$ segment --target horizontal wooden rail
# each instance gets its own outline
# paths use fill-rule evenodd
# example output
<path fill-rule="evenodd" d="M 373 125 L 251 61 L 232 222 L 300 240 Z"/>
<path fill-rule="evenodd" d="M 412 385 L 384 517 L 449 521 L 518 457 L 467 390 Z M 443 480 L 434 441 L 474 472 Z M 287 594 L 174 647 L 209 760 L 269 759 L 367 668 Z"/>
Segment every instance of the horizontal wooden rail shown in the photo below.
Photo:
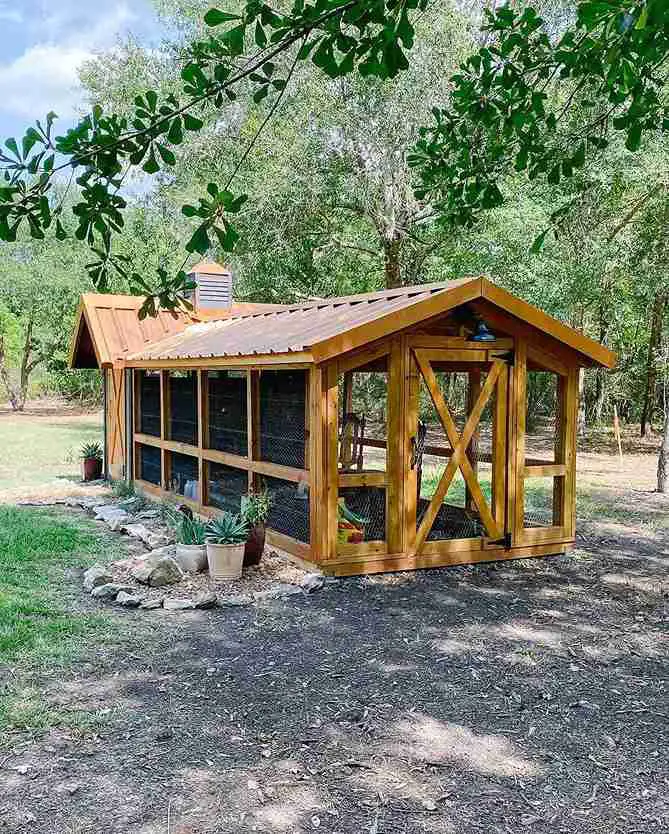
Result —
<path fill-rule="evenodd" d="M 552 476 L 556 477 L 565 476 L 567 473 L 567 467 L 563 464 L 530 464 L 526 462 L 523 472 L 525 478 L 530 477 L 548 477 Z"/>

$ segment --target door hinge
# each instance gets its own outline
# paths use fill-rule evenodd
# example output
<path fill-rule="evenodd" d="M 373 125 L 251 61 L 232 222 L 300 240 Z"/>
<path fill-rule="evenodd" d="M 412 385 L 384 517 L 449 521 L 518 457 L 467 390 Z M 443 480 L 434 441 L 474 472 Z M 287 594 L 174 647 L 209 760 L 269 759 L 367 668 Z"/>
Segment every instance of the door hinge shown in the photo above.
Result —
<path fill-rule="evenodd" d="M 497 540 L 492 540 L 488 543 L 494 545 L 503 545 L 506 550 L 510 549 L 512 546 L 512 536 L 511 532 L 506 532 L 503 537 Z"/>
<path fill-rule="evenodd" d="M 496 354 L 495 358 L 507 362 L 512 368 L 515 363 L 515 351 L 511 350 L 497 355 Z"/>

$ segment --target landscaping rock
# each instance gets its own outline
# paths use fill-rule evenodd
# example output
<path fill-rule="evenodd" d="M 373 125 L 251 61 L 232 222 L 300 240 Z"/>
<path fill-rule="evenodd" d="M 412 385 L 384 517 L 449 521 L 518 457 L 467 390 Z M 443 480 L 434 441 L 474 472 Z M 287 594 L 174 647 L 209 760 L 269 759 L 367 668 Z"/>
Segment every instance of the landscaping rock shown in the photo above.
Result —
<path fill-rule="evenodd" d="M 131 575 L 140 583 L 149 585 L 153 587 L 160 587 L 166 585 L 173 584 L 181 581 L 183 574 L 177 562 L 170 556 L 154 556 L 150 554 L 148 557 L 140 561 L 131 571 Z"/>
<path fill-rule="evenodd" d="M 166 610 L 191 610 L 195 608 L 194 602 L 192 599 L 182 598 L 166 598 L 163 602 L 163 608 Z"/>
<path fill-rule="evenodd" d="M 111 519 L 122 519 L 127 520 L 130 516 L 126 511 L 120 508 L 115 504 L 109 504 L 105 505 L 97 505 L 92 508 L 95 515 L 95 520 L 101 520 L 108 523 Z"/>
<path fill-rule="evenodd" d="M 185 573 L 198 573 L 204 571 L 207 567 L 207 557 L 205 549 L 189 551 L 183 546 L 176 546 L 174 558 L 184 572 Z"/>
<path fill-rule="evenodd" d="M 165 533 L 152 532 L 144 542 L 151 549 L 161 548 L 169 545 L 173 539 Z"/>
<path fill-rule="evenodd" d="M 210 609 L 215 607 L 217 602 L 217 597 L 215 593 L 210 591 L 203 591 L 196 594 L 193 599 L 194 607 L 197 609 Z"/>
<path fill-rule="evenodd" d="M 124 529 L 127 522 L 128 517 L 126 513 L 120 512 L 118 514 L 110 517 L 105 521 L 111 532 L 122 532 Z"/>
<path fill-rule="evenodd" d="M 91 592 L 91 597 L 102 600 L 115 600 L 120 591 L 124 591 L 127 593 L 131 593 L 133 589 L 129 586 L 120 585 L 116 583 L 107 583 L 93 588 Z"/>
<path fill-rule="evenodd" d="M 158 598 L 152 598 L 144 599 L 140 604 L 140 608 L 144 610 L 154 610 L 160 608 L 162 608 L 164 600 L 163 596 Z"/>
<path fill-rule="evenodd" d="M 308 573 L 303 578 L 301 582 L 301 588 L 308 593 L 311 593 L 322 588 L 325 583 L 325 578 L 323 575 L 316 573 Z"/>
<path fill-rule="evenodd" d="M 146 544 L 149 537 L 152 533 L 144 524 L 138 523 L 132 523 L 125 525 L 125 532 L 132 538 L 136 538 Z"/>
<path fill-rule="evenodd" d="M 116 598 L 116 603 L 124 607 L 131 608 L 136 608 L 142 603 L 143 599 L 140 595 L 132 594 L 122 590 L 120 590 Z"/>
<path fill-rule="evenodd" d="M 294 595 L 299 594 L 303 592 L 301 587 L 285 583 L 279 583 L 279 584 L 264 590 L 253 592 L 252 596 L 255 601 L 260 601 L 284 598 Z"/>
<path fill-rule="evenodd" d="M 228 607 L 247 606 L 252 604 L 254 598 L 249 594 L 239 594 L 235 595 L 231 595 L 219 597 L 217 603 L 221 607 Z"/>
<path fill-rule="evenodd" d="M 86 590 L 90 591 L 96 587 L 113 582 L 113 577 L 108 569 L 96 563 L 85 571 L 83 577 L 83 585 Z"/>

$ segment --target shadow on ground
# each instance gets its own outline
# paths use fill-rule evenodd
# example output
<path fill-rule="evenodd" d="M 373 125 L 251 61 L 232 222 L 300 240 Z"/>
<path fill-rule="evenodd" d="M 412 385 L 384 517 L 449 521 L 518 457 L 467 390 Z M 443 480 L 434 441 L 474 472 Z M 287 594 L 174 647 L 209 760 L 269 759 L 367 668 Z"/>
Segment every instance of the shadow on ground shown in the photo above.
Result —
<path fill-rule="evenodd" d="M 120 614 L 137 636 L 125 649 L 100 649 L 57 684 L 45 680 L 47 698 L 58 710 L 110 710 L 100 732 L 79 737 L 54 730 L 42 738 L 16 747 L 3 772 L 4 789 L 0 804 L 6 831 L 148 834 L 212 834 L 216 832 L 325 832 L 347 834 L 442 832 L 658 832 L 667 830 L 667 699 L 662 683 L 667 664 L 661 617 L 668 553 L 665 542 L 621 537 L 614 546 L 590 533 L 586 549 L 564 557 L 333 583 L 314 595 L 247 608 L 177 615 L 161 612 Z"/>

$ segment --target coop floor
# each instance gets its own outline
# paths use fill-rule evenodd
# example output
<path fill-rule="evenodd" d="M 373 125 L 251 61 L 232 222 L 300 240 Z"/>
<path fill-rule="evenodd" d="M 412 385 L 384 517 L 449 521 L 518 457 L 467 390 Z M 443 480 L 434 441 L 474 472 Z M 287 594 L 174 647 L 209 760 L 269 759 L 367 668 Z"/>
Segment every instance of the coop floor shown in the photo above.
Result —
<path fill-rule="evenodd" d="M 0 665 L 8 706 L 0 714 L 0 821 L 5 832 L 98 834 L 191 834 L 319 832 L 347 834 L 513 832 L 587 834 L 650 834 L 667 830 L 667 658 L 661 629 L 669 552 L 669 501 L 651 493 L 652 457 L 641 455 L 622 477 L 614 457 L 589 455 L 581 497 L 578 550 L 566 557 L 336 581 L 312 595 L 211 612 L 109 612 L 105 630 L 66 661 L 40 655 Z M 79 579 L 63 570 L 56 591 L 78 617 L 101 612 L 79 596 Z"/>

